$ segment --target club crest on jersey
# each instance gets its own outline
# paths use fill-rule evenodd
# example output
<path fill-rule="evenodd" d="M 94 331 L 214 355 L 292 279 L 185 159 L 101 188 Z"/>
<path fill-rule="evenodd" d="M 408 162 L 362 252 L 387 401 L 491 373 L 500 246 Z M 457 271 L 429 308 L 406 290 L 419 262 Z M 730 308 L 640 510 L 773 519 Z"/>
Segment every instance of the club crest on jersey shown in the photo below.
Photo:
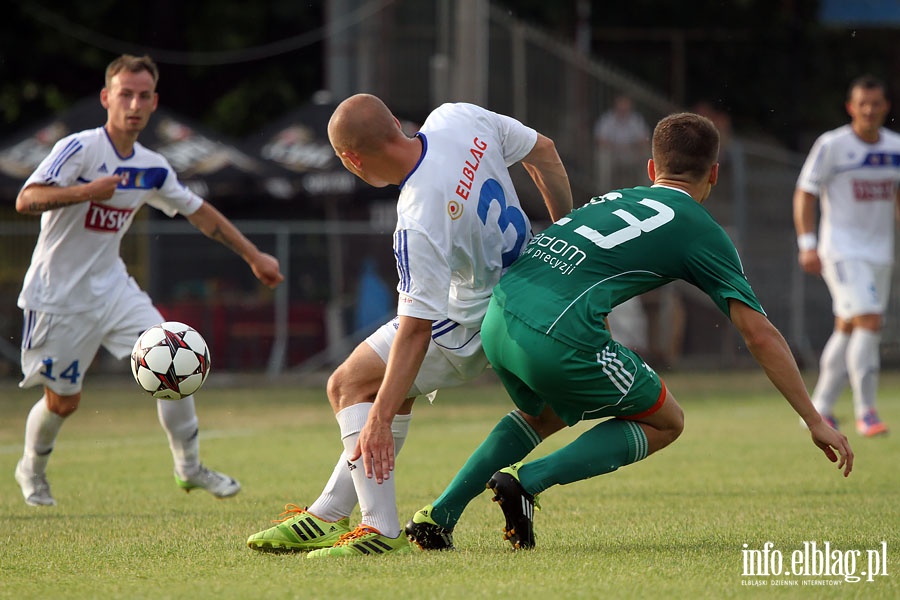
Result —
<path fill-rule="evenodd" d="M 124 176 L 122 180 L 117 187 L 120 189 L 160 189 L 164 183 L 167 176 L 167 170 L 159 167 L 153 167 L 144 169 L 128 167 L 120 167 L 116 169 L 115 174 Z"/>
<path fill-rule="evenodd" d="M 458 201 L 452 200 L 448 203 L 447 208 L 448 214 L 452 220 L 456 220 L 461 217 L 463 211 L 463 207 Z"/>
<path fill-rule="evenodd" d="M 87 211 L 84 224 L 85 228 L 94 231 L 115 233 L 122 229 L 128 222 L 129 217 L 134 209 L 117 208 L 99 203 L 91 202 Z"/>

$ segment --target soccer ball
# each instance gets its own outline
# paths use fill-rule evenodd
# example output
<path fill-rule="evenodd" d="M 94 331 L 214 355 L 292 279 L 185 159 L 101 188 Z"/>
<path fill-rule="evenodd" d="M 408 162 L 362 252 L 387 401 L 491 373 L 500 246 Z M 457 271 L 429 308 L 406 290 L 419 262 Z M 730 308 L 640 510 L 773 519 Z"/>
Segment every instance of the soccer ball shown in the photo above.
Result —
<path fill-rule="evenodd" d="M 157 399 L 177 400 L 194 393 L 200 388 L 208 376 L 210 367 L 210 359 L 208 347 L 203 337 L 194 328 L 179 322 L 169 321 L 154 326 L 146 330 L 138 339 L 134 346 L 131 357 L 132 373 L 139 386 Z"/>

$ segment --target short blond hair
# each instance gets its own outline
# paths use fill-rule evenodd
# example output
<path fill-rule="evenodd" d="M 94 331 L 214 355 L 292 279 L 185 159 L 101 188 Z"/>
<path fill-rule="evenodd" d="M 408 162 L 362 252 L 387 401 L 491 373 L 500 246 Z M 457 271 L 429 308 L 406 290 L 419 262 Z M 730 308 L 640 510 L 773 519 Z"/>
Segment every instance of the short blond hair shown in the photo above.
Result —
<path fill-rule="evenodd" d="M 148 72 L 153 77 L 154 87 L 157 83 L 159 78 L 159 73 L 158 68 L 154 61 L 147 55 L 138 57 L 134 55 L 124 54 L 113 60 L 107 67 L 105 77 L 105 84 L 108 89 L 111 85 L 112 78 L 119 73 L 125 71 L 133 73 Z"/>

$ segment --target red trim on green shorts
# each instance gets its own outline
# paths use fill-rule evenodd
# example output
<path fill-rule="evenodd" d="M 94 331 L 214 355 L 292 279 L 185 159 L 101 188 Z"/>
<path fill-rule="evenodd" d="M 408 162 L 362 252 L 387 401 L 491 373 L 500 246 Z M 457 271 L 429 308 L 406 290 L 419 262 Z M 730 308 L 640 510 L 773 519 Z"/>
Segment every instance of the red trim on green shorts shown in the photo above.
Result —
<path fill-rule="evenodd" d="M 660 377 L 661 390 L 660 394 L 655 404 L 647 410 L 634 415 L 621 416 L 617 418 L 629 420 L 636 420 L 650 416 L 659 410 L 664 404 L 667 393 L 667 389 L 664 382 Z"/>

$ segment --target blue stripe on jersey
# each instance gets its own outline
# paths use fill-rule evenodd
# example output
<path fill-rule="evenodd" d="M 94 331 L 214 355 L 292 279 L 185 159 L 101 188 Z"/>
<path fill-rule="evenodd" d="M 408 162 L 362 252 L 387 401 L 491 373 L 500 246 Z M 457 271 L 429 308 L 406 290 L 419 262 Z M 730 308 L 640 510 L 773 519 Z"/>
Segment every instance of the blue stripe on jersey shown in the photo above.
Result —
<path fill-rule="evenodd" d="M 34 326 L 36 320 L 34 311 L 26 310 L 24 317 L 22 340 L 22 349 L 26 350 L 31 348 L 31 339 L 33 334 Z"/>
<path fill-rule="evenodd" d="M 50 166 L 48 171 L 53 177 L 57 177 L 62 167 L 66 161 L 74 155 L 82 148 L 82 144 L 77 139 L 73 139 L 62 149 L 57 157 Z"/>
<path fill-rule="evenodd" d="M 870 152 L 865 155 L 859 163 L 850 164 L 841 168 L 836 168 L 834 173 L 843 173 L 857 169 L 882 168 L 893 168 L 900 167 L 900 154 L 895 153 L 877 152 Z"/>
<path fill-rule="evenodd" d="M 446 334 L 458 327 L 459 324 L 451 320 L 447 319 L 442 321 L 434 323 L 432 327 L 432 339 L 436 339 L 441 336 Z"/>
<path fill-rule="evenodd" d="M 411 288 L 411 280 L 409 270 L 409 261 L 407 241 L 407 230 L 400 230 L 394 233 L 394 251 L 399 279 L 398 290 L 402 292 L 409 292 Z"/>
<path fill-rule="evenodd" d="M 480 330 L 478 331 L 474 331 L 471 336 L 467 339 L 461 344 L 457 346 L 453 347 L 440 343 L 436 336 L 432 335 L 433 342 L 438 346 L 450 350 L 458 350 L 463 348 L 480 334 Z"/>
<path fill-rule="evenodd" d="M 168 174 L 167 169 L 160 167 L 141 168 L 125 167 L 118 167 L 115 171 L 114 175 L 125 175 L 124 179 L 118 186 L 119 189 L 158 189 L 162 187 Z"/>
<path fill-rule="evenodd" d="M 880 152 L 869 152 L 866 156 L 863 162 L 863 166 L 871 166 L 875 167 L 882 166 L 900 166 L 900 154 Z"/>
<path fill-rule="evenodd" d="M 414 135 L 421 140 L 422 146 L 422 151 L 420 156 L 418 160 L 413 168 L 404 178 L 399 185 L 399 188 L 402 189 L 406 181 L 415 173 L 422 161 L 425 157 L 427 152 L 428 146 L 427 139 L 424 133 L 419 132 Z"/>

